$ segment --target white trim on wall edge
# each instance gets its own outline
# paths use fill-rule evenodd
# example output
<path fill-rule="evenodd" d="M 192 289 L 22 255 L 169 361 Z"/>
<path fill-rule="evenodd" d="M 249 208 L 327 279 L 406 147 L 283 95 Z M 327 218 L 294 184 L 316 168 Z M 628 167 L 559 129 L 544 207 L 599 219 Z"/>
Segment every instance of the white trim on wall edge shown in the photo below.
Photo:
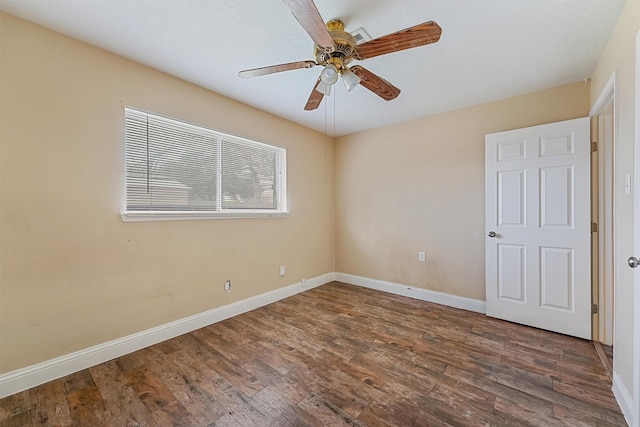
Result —
<path fill-rule="evenodd" d="M 613 383 L 612 390 L 615 398 L 623 414 L 628 425 L 632 427 L 633 413 L 633 400 L 631 395 L 625 386 L 622 380 L 616 371 L 613 374 Z"/>
<path fill-rule="evenodd" d="M 311 279 L 307 279 L 304 288 L 300 282 L 258 295 L 156 327 L 43 362 L 0 375 L 0 398 L 8 396 L 124 355 L 232 317 L 258 308 L 305 291 L 331 282 L 335 280 L 335 273 L 331 272 Z"/>
<path fill-rule="evenodd" d="M 338 272 L 335 275 L 335 280 L 341 282 L 381 291 L 425 301 L 479 313 L 486 314 L 486 305 L 485 301 L 464 297 L 454 295 L 395 283 Z"/>
<path fill-rule="evenodd" d="M 618 74 L 617 70 L 614 70 L 607 82 L 604 86 L 600 94 L 594 103 L 590 111 L 589 116 L 591 117 L 599 115 L 603 111 L 606 102 L 612 97 L 616 103 L 618 96 L 617 98 L 616 90 L 617 86 Z M 617 110 L 614 105 L 614 113 L 617 117 Z"/>

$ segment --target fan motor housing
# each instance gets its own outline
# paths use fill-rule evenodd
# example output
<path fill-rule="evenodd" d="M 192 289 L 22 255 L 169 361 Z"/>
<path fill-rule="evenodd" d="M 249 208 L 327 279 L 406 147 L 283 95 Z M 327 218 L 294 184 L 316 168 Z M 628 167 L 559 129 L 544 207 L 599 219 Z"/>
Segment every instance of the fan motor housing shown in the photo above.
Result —
<path fill-rule="evenodd" d="M 349 33 L 344 30 L 344 25 L 342 21 L 333 19 L 326 24 L 335 46 L 334 50 L 330 52 L 327 52 L 317 47 L 314 48 L 314 56 L 318 64 L 336 63 L 340 63 L 343 65 L 350 63 L 353 59 L 353 52 L 356 45 L 357 44 L 355 38 Z"/>

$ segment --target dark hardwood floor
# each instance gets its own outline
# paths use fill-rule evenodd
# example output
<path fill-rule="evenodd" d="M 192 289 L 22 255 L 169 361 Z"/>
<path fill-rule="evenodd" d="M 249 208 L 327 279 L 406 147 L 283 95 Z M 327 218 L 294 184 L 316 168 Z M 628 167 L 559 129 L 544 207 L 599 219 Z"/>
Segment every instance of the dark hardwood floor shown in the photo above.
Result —
<path fill-rule="evenodd" d="M 611 391 L 611 385 L 591 342 L 488 318 L 482 315 L 334 282 L 227 320 L 0 400 L 0 423 L 4 426 L 55 425 L 112 426 L 321 426 L 348 425 L 441 426 L 487 425 L 502 426 L 626 426 Z"/>

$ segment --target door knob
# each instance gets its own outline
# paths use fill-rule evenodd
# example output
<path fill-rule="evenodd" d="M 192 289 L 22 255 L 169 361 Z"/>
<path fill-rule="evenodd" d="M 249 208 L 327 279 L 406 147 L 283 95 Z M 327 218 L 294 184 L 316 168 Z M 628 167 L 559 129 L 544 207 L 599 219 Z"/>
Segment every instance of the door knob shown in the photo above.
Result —
<path fill-rule="evenodd" d="M 640 264 L 640 260 L 637 258 L 632 256 L 628 258 L 628 265 L 632 268 L 637 268 Z"/>
<path fill-rule="evenodd" d="M 491 231 L 488 233 L 488 237 L 495 238 L 497 234 L 495 233 L 497 232 Z"/>

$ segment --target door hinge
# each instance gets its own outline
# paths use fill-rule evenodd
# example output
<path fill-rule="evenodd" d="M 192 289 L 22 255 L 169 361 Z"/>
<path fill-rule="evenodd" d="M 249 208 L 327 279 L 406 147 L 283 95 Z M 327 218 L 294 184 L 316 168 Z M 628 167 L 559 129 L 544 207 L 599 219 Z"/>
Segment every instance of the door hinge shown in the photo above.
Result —
<path fill-rule="evenodd" d="M 591 232 L 593 233 L 597 233 L 598 231 L 598 224 L 594 222 L 592 222 L 591 227 Z"/>
<path fill-rule="evenodd" d="M 591 152 L 596 152 L 598 148 L 598 143 L 597 141 L 593 141 L 591 144 Z"/>
<path fill-rule="evenodd" d="M 591 310 L 592 314 L 598 314 L 599 310 L 598 309 L 598 304 L 592 304 Z"/>

